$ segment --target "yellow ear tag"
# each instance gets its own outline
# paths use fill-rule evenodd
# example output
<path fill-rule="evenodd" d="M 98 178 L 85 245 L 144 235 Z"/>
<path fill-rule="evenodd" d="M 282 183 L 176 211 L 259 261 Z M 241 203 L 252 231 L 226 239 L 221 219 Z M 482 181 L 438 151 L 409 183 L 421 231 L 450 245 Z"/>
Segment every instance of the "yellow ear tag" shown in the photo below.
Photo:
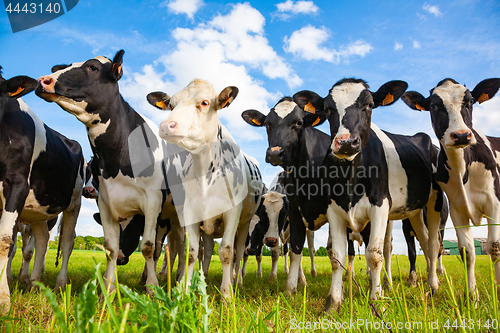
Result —
<path fill-rule="evenodd" d="M 489 100 L 489 95 L 485 93 L 481 93 L 483 94 L 479 97 L 478 101 L 479 103 L 480 104 L 488 100 Z"/>
<path fill-rule="evenodd" d="M 16 92 L 13 93 L 9 96 L 15 96 L 19 94 L 20 93 L 26 89 L 22 87 L 19 87 Z"/>
<path fill-rule="evenodd" d="M 121 72 L 123 63 L 119 65 L 118 70 L 119 75 Z"/>
<path fill-rule="evenodd" d="M 168 109 L 167 108 L 166 104 L 162 101 L 157 101 L 155 105 L 160 108 L 166 110 L 164 109 Z"/>
<path fill-rule="evenodd" d="M 227 103 L 228 105 L 229 99 L 229 98 L 225 100 L 221 107 L 221 109 L 225 107 L 226 107 Z"/>
<path fill-rule="evenodd" d="M 394 102 L 394 96 L 392 94 L 388 93 L 384 100 L 382 102 L 382 106 L 385 106 L 393 102 Z"/>
<path fill-rule="evenodd" d="M 416 103 L 415 104 L 415 108 L 421 111 L 425 111 L 425 110 L 420 104 Z"/>
<path fill-rule="evenodd" d="M 313 105 L 312 105 L 311 102 L 307 103 L 304 107 L 304 111 L 308 112 L 309 113 L 315 114 L 315 109 Z"/>
<path fill-rule="evenodd" d="M 255 124 L 260 126 L 261 124 L 261 122 L 254 118 L 253 120 L 252 118 L 252 122 L 255 123 Z"/>
<path fill-rule="evenodd" d="M 313 127 L 317 125 L 320 121 L 320 120 L 319 116 L 314 122 L 312 125 Z"/>

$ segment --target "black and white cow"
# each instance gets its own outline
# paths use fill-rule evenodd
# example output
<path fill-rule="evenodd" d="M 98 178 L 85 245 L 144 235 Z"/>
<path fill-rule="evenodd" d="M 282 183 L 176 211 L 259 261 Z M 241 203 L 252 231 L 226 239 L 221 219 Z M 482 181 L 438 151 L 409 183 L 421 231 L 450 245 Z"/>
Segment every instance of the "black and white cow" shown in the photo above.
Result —
<path fill-rule="evenodd" d="M 19 98 L 35 89 L 37 85 L 36 80 L 25 76 L 19 76 L 6 80 L 0 77 L 0 207 L 2 211 L 0 221 L 0 271 L 4 271 L 7 264 L 9 251 L 13 243 L 13 230 L 18 219 L 32 226 L 34 233 L 42 235 L 47 227 L 46 221 L 58 216 L 62 211 L 62 234 L 61 238 L 63 259 L 61 269 L 56 281 L 56 288 L 65 288 L 67 280 L 67 269 L 75 235 L 75 227 L 81 204 L 81 197 L 85 167 L 81 147 L 76 141 L 70 140 L 45 125 L 27 105 Z M 2 274 L 0 282 L 0 305 L 9 306 L 10 302 L 7 274 Z M 36 255 L 44 257 L 47 248 L 46 244 L 37 248 Z M 44 260 L 37 260 L 38 266 L 33 270 L 42 272 L 39 266 Z"/>
<path fill-rule="evenodd" d="M 326 309 L 332 301 L 335 309 L 339 308 L 342 298 L 342 271 L 337 261 L 345 262 L 345 227 L 348 226 L 355 231 L 360 231 L 370 220 L 371 224 L 371 233 L 366 255 L 371 272 L 371 300 L 376 299 L 379 286 L 384 237 L 388 220 L 409 218 L 412 224 L 428 260 L 428 282 L 433 291 L 438 289 L 438 280 L 436 274 L 436 263 L 439 249 L 438 232 L 442 202 L 441 190 L 433 180 L 432 168 L 438 151 L 433 145 L 428 134 L 418 133 L 413 136 L 396 135 L 381 130 L 371 122 L 371 113 L 374 108 L 393 104 L 406 91 L 407 83 L 402 81 L 391 81 L 384 84 L 375 92 L 371 92 L 366 82 L 358 79 L 343 79 L 335 84 L 325 99 L 310 91 L 300 92 L 294 95 L 294 99 L 301 108 L 311 113 L 308 117 L 314 120 L 323 115 L 329 120 L 331 133 L 331 144 L 330 149 L 333 154 L 332 163 L 342 169 L 348 169 L 353 172 L 340 174 L 335 178 L 336 186 L 343 186 L 347 193 L 331 192 L 331 202 L 327 213 L 330 224 L 331 237 L 333 247 L 330 256 L 333 270 L 332 283 L 327 301 Z M 423 217 L 423 208 L 427 207 L 428 234 Z"/>
<path fill-rule="evenodd" d="M 122 77 L 123 53 L 121 49 L 112 60 L 102 56 L 69 65 L 59 65 L 52 68 L 52 74 L 40 77 L 36 92 L 38 96 L 49 102 L 55 102 L 66 111 L 72 114 L 85 125 L 93 153 L 99 160 L 98 170 L 99 196 L 98 204 L 104 232 L 105 247 L 109 252 L 105 276 L 106 282 L 114 290 L 114 270 L 119 251 L 120 222 L 138 214 L 145 215 L 145 224 L 141 250 L 146 261 L 147 271 L 147 284 L 158 284 L 155 268 L 154 256 L 157 220 L 176 218 L 166 182 L 167 175 L 175 180 L 176 168 L 171 167 L 178 161 L 179 154 L 169 154 L 169 148 L 158 136 L 158 128 L 153 122 L 136 112 L 122 97 L 119 91 L 118 80 Z"/>
<path fill-rule="evenodd" d="M 325 99 L 310 91 L 296 93 L 293 99 L 286 98 L 279 102 L 267 117 L 256 111 L 246 111 L 243 116 L 250 123 L 267 126 L 269 146 L 266 157 L 270 162 L 283 165 L 287 173 L 288 196 L 290 200 L 291 245 L 292 249 L 291 270 L 286 287 L 290 292 L 296 289 L 296 258 L 301 252 L 305 234 L 305 227 L 314 230 L 329 221 L 331 249 L 329 255 L 332 266 L 332 281 L 325 308 L 327 312 L 332 306 L 338 311 L 343 298 L 342 275 L 341 265 L 345 265 L 347 243 L 346 226 L 359 233 L 370 220 L 371 234 L 366 255 L 371 274 L 371 299 L 376 299 L 378 294 L 387 221 L 409 217 L 420 240 L 425 253 L 429 257 L 429 284 L 435 290 L 439 285 L 435 273 L 435 262 L 437 258 L 437 231 L 439 223 L 439 212 L 434 210 L 437 193 L 432 188 L 432 142 L 427 135 L 420 133 L 412 137 L 396 135 L 384 132 L 371 123 L 371 112 L 373 108 L 394 103 L 406 89 L 407 83 L 400 81 L 388 82 L 375 93 L 370 92 L 366 83 L 362 80 L 346 79 L 335 84 Z M 433 207 L 427 211 L 431 234 L 429 241 L 432 246 L 427 250 L 428 237 L 421 211 L 427 204 Z M 324 121 L 325 117 L 329 118 L 332 137 L 311 128 Z M 309 166 L 309 177 L 304 177 L 297 168 L 304 165 Z"/>
<path fill-rule="evenodd" d="M 459 247 L 462 254 L 465 249 L 467 263 L 469 292 L 472 297 L 477 298 L 476 282 L 474 271 L 475 259 L 474 238 L 471 228 L 463 228 L 469 226 L 471 221 L 474 225 L 480 225 L 483 216 L 487 217 L 488 225 L 487 251 L 494 263 L 497 281 L 500 281 L 500 227 L 498 223 L 500 219 L 500 138 L 486 136 L 472 126 L 472 113 L 473 105 L 477 102 L 482 103 L 492 98 L 497 92 L 500 86 L 500 78 L 487 79 L 479 83 L 471 92 L 464 86 L 452 79 L 448 78 L 438 83 L 436 87 L 431 90 L 429 97 L 425 98 L 419 93 L 413 91 L 405 93 L 402 98 L 412 109 L 430 111 L 431 120 L 434 131 L 440 143 L 436 180 L 449 198 L 450 214 L 456 230 Z"/>
<path fill-rule="evenodd" d="M 219 255 L 223 270 L 223 276 L 220 290 L 223 297 L 229 297 L 233 268 L 233 256 L 236 260 L 235 270 L 238 275 L 237 280 L 242 283 L 241 271 L 239 265 L 244 253 L 249 224 L 259 205 L 263 186 L 261 176 L 256 161 L 242 152 L 231 135 L 218 119 L 217 111 L 230 105 L 238 92 L 237 87 L 226 87 L 220 94 L 216 93 L 212 85 L 207 81 L 195 79 L 185 88 L 171 97 L 161 92 L 149 93 L 148 100 L 151 104 L 159 108 L 172 110 L 168 117 L 160 124 L 160 136 L 170 143 L 175 143 L 190 153 L 182 171 L 183 179 L 182 185 L 186 198 L 180 217 L 186 227 L 189 239 L 188 284 L 191 277 L 198 252 L 201 227 L 208 236 L 212 235 L 217 228 L 223 230 L 222 240 L 219 246 Z M 237 237 L 235 250 L 235 235 Z"/>

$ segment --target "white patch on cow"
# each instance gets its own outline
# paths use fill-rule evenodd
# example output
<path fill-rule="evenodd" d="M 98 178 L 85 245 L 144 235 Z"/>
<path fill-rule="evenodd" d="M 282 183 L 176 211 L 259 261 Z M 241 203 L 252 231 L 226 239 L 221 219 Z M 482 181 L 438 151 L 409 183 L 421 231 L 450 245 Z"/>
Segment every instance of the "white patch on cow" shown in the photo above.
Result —
<path fill-rule="evenodd" d="M 278 226 L 279 214 L 282 208 L 283 208 L 284 198 L 285 195 L 274 191 L 270 191 L 262 196 L 263 198 L 263 206 L 265 207 L 265 211 L 268 217 L 269 221 L 269 227 L 267 232 L 264 237 L 264 239 L 268 238 L 272 238 L 277 239 L 279 238 L 279 226 Z"/>
<path fill-rule="evenodd" d="M 84 63 L 82 62 L 76 62 L 78 63 L 74 63 L 67 67 L 58 71 L 46 76 L 51 78 L 55 81 L 53 82 L 57 82 L 58 77 L 62 74 L 72 69 L 80 67 Z"/>
<path fill-rule="evenodd" d="M 448 128 L 446 130 L 442 139 L 442 144 L 445 146 L 453 146 L 454 142 L 451 137 L 451 133 L 455 132 L 466 131 L 471 132 L 471 129 L 467 127 L 462 117 L 461 111 L 465 94 L 467 90 L 464 86 L 448 80 L 438 87 L 434 88 L 433 93 L 439 96 L 442 100 L 448 114 L 449 120 Z M 475 144 L 476 142 L 473 133 L 470 143 Z"/>
<path fill-rule="evenodd" d="M 107 119 L 109 120 L 105 123 L 100 122 L 97 124 L 92 125 L 92 127 L 88 127 L 88 131 L 87 131 L 89 139 L 94 147 L 95 145 L 95 140 L 100 136 L 105 133 L 110 124 L 111 120 L 112 119 Z M 95 119 L 99 118 L 100 120 L 100 118 L 96 113 L 96 115 Z"/>
<path fill-rule="evenodd" d="M 274 110 L 278 116 L 282 119 L 284 118 L 292 112 L 297 105 L 295 102 L 291 101 L 282 101 L 282 102 L 275 106 Z"/>
<path fill-rule="evenodd" d="M 255 228 L 260 221 L 260 217 L 258 215 L 254 215 L 251 220 L 249 226 L 249 235 L 253 235 L 252 234 L 255 229 Z"/>
<path fill-rule="evenodd" d="M 95 59 L 99 61 L 103 64 L 109 63 L 113 62 L 108 58 L 103 56 L 96 56 Z"/>
<path fill-rule="evenodd" d="M 37 199 L 35 197 L 33 189 L 30 189 L 23 208 L 20 218 L 23 221 L 28 221 L 29 223 L 34 222 L 42 222 L 46 221 L 51 218 L 56 216 L 60 213 L 50 214 L 47 213 L 49 206 L 41 206 Z"/>
<path fill-rule="evenodd" d="M 17 99 L 20 106 L 21 111 L 26 112 L 33 120 L 35 127 L 35 140 L 33 150 L 32 158 L 30 166 L 30 174 L 28 178 L 29 180 L 31 173 L 31 169 L 35 160 L 37 159 L 41 152 L 45 151 L 46 147 L 46 133 L 45 129 L 44 124 L 41 120 L 29 107 L 21 98 Z"/>
<path fill-rule="evenodd" d="M 335 102 L 339 117 L 339 122 L 340 126 L 338 131 L 337 136 L 348 134 L 350 135 L 349 130 L 343 126 L 342 121 L 345 114 L 347 108 L 353 104 L 357 99 L 360 96 L 361 92 L 367 89 L 362 83 L 344 83 L 344 84 L 337 86 L 331 90 L 330 95 Z"/>
<path fill-rule="evenodd" d="M 407 176 L 393 142 L 389 137 L 374 124 L 372 122 L 371 128 L 382 143 L 383 144 L 388 170 L 389 190 L 392 200 L 392 207 L 391 211 L 394 211 L 406 206 L 408 193 L 407 192 L 407 188 L 408 180 Z"/>

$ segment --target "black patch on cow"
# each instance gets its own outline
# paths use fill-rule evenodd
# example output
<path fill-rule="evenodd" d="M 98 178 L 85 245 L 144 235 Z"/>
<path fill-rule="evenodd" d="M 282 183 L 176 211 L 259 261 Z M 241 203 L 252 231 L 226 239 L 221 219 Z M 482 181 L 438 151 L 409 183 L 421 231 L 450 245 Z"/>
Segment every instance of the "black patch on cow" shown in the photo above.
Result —
<path fill-rule="evenodd" d="M 429 98 L 429 105 L 432 125 L 435 133 L 437 137 L 441 142 L 445 133 L 449 126 L 449 115 L 447 110 L 441 98 L 438 95 L 432 94 Z"/>

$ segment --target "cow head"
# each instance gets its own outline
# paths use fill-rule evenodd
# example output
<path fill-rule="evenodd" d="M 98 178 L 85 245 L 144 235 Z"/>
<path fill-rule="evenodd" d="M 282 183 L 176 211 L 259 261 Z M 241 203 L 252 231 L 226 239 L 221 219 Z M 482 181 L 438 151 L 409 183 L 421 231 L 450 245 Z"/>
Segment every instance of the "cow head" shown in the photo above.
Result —
<path fill-rule="evenodd" d="M 93 176 L 96 175 L 97 177 L 98 171 L 99 161 L 94 155 L 87 164 L 85 171 L 85 180 L 84 187 L 82 193 L 83 196 L 88 199 L 97 199 L 99 195 L 98 186 L 98 178 Z"/>
<path fill-rule="evenodd" d="M 195 152 L 200 148 L 208 143 L 215 141 L 217 135 L 218 123 L 217 111 L 230 105 L 238 93 L 238 88 L 233 86 L 226 87 L 220 94 L 216 93 L 213 87 L 209 82 L 199 79 L 195 79 L 188 84 L 185 88 L 171 97 L 164 93 L 160 92 L 155 92 L 148 94 L 147 98 L 150 104 L 160 109 L 167 110 L 171 110 L 170 114 L 160 125 L 159 136 L 170 143 L 176 143 L 181 147 L 191 152 Z"/>
<path fill-rule="evenodd" d="M 278 223 L 283 222 L 287 211 L 288 202 L 285 195 L 274 191 L 271 191 L 263 195 L 263 206 L 260 215 L 261 219 L 264 219 L 263 215 L 265 215 L 265 218 L 268 222 L 268 229 L 264 236 L 264 244 L 270 247 L 276 246 L 279 242 L 279 232 L 280 227 Z"/>
<path fill-rule="evenodd" d="M 49 102 L 55 102 L 66 111 L 74 115 L 90 129 L 97 126 L 103 126 L 100 124 L 107 124 L 111 116 L 110 110 L 113 110 L 112 106 L 119 103 L 120 96 L 117 82 L 122 76 L 123 72 L 122 65 L 123 65 L 122 58 L 125 51 L 119 50 L 112 61 L 102 55 L 84 62 L 74 63 L 70 65 L 57 65 L 52 68 L 52 74 L 38 78 L 39 84 L 36 90 L 36 94 L 40 97 Z"/>
<path fill-rule="evenodd" d="M 299 150 L 303 132 L 307 127 L 321 124 L 326 119 L 321 115 L 318 116 L 313 113 L 306 112 L 295 103 L 291 97 L 284 97 L 273 107 L 267 116 L 256 110 L 247 110 L 242 113 L 242 117 L 248 124 L 258 127 L 265 126 L 267 131 L 269 146 L 266 153 L 266 162 L 275 165 L 282 165 L 286 166 L 291 165 Z"/>
<path fill-rule="evenodd" d="M 302 91 L 295 94 L 293 98 L 296 103 L 306 111 L 312 106 L 316 114 L 324 113 L 325 118 L 329 119 L 332 139 L 331 149 L 334 156 L 340 159 L 353 160 L 366 145 L 370 134 L 371 118 L 372 110 L 377 107 L 391 105 L 404 93 L 408 86 L 406 82 L 402 81 L 391 81 L 384 84 L 375 92 L 370 91 L 367 83 L 361 79 L 348 79 L 337 82 L 331 89 L 328 96 L 323 98 L 311 91 Z"/>
<path fill-rule="evenodd" d="M 245 253 L 248 255 L 256 255 L 260 254 L 263 244 L 264 235 L 267 231 L 268 226 L 269 227 L 268 223 L 260 218 L 259 214 L 256 213 L 252 218 L 249 225 L 248 241 L 248 245 L 246 247 Z"/>
<path fill-rule="evenodd" d="M 436 87 L 431 90 L 429 98 L 424 98 L 420 93 L 413 91 L 406 92 L 401 99 L 412 109 L 422 111 L 430 111 L 432 125 L 436 135 L 443 147 L 458 148 L 462 148 L 476 143 L 476 139 L 472 131 L 472 111 L 473 105 L 477 102 L 481 103 L 488 100 L 494 96 L 500 87 L 500 79 L 496 78 L 491 79 L 487 79 L 479 83 L 471 92 L 464 86 L 458 83 L 454 79 L 447 78 L 438 83 Z"/>

